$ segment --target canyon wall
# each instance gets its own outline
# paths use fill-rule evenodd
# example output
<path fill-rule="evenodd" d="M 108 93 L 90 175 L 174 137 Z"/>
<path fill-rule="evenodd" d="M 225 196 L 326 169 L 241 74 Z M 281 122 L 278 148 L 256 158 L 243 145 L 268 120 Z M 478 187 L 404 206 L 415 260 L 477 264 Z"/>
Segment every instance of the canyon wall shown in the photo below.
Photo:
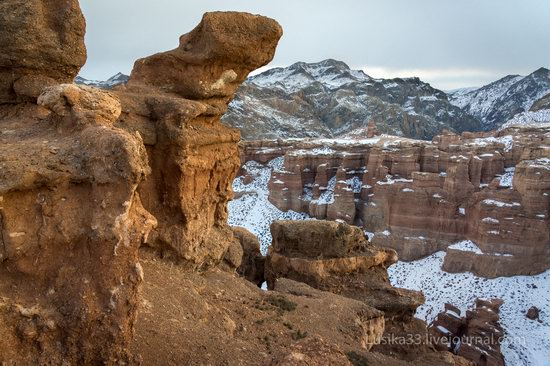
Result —
<path fill-rule="evenodd" d="M 527 126 L 486 133 L 443 134 L 437 136 L 430 142 L 385 135 L 367 139 L 323 140 L 307 139 L 280 141 L 253 141 L 241 145 L 241 157 L 243 162 L 254 160 L 262 163 L 278 157 L 284 159 L 282 167 L 273 170 L 269 186 L 269 201 L 280 209 L 307 213 L 313 218 L 337 220 L 363 227 L 376 245 L 396 249 L 401 260 L 413 260 L 424 257 L 440 250 L 447 250 L 444 269 L 450 272 L 471 271 L 481 276 L 490 277 L 540 273 L 550 267 L 549 195 L 550 191 L 550 128 Z"/>

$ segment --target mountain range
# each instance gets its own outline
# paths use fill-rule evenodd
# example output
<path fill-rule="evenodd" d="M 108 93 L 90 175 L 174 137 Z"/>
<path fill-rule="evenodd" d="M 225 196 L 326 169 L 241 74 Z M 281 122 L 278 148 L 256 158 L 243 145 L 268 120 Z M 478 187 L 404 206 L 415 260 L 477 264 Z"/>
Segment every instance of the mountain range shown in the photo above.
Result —
<path fill-rule="evenodd" d="M 314 137 L 348 137 L 365 135 L 368 123 L 373 120 L 381 133 L 429 140 L 444 129 L 460 132 L 465 131 L 485 131 L 497 129 L 517 115 L 528 111 L 539 100 L 550 93 L 550 71 L 543 67 L 526 76 L 510 75 L 480 88 L 469 88 L 446 92 L 435 88 L 417 78 L 376 79 L 359 70 L 354 70 L 341 61 L 329 59 L 316 63 L 298 62 L 288 67 L 271 69 L 251 77 L 242 85 L 223 119 L 223 123 L 240 129 L 245 140 Z M 118 84 L 127 82 L 129 76 L 119 73 L 106 81 L 92 81 L 79 77 L 74 82 L 109 89 Z"/>
<path fill-rule="evenodd" d="M 544 68 L 540 68 L 526 77 L 515 75 L 510 75 L 478 89 L 472 90 L 465 93 L 460 91 L 449 94 L 449 99 L 452 104 L 459 107 L 481 122 L 483 130 L 491 130 L 496 129 L 519 113 L 527 111 L 533 106 L 533 104 L 550 92 L 550 70 Z"/>
<path fill-rule="evenodd" d="M 75 77 L 75 83 L 78 84 L 96 87 L 104 89 L 112 89 L 114 86 L 127 83 L 129 79 L 129 76 L 119 72 L 105 81 L 89 80 L 79 76 Z"/>

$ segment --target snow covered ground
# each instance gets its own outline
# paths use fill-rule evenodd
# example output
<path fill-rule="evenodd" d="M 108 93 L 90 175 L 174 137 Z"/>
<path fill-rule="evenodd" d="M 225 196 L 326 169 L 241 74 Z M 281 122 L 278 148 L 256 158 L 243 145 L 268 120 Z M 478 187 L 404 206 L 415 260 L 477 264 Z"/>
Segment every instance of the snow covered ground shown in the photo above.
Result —
<path fill-rule="evenodd" d="M 245 185 L 242 181 L 242 177 L 238 177 L 233 184 L 233 190 L 237 193 L 242 193 L 241 197 L 230 202 L 228 206 L 229 216 L 228 221 L 231 226 L 241 226 L 246 228 L 259 238 L 262 251 L 265 255 L 272 239 L 270 229 L 271 223 L 276 220 L 300 220 L 309 219 L 308 215 L 291 211 L 287 212 L 283 212 L 268 201 L 268 184 L 271 176 L 271 172 L 275 169 L 280 170 L 282 167 L 283 157 L 272 160 L 266 166 L 262 165 L 253 161 L 247 162 L 245 167 L 250 174 L 255 175 L 255 179 L 249 184 Z"/>
<path fill-rule="evenodd" d="M 423 291 L 426 297 L 426 304 L 418 309 L 417 316 L 429 322 L 444 308 L 444 304 L 448 302 L 464 311 L 473 305 L 476 298 L 502 298 L 505 302 L 501 309 L 501 322 L 507 333 L 502 346 L 507 365 L 522 366 L 549 366 L 550 360 L 550 270 L 537 276 L 519 276 L 508 278 L 486 279 L 477 277 L 470 273 L 456 274 L 447 273 L 441 270 L 445 252 L 439 252 L 421 260 L 412 262 L 399 262 L 388 269 L 393 286 Z M 268 201 L 268 184 L 272 170 L 282 170 L 282 158 L 276 158 L 265 166 L 255 162 L 247 162 L 246 168 L 250 174 L 255 175 L 255 179 L 248 185 L 243 184 L 242 178 L 236 178 L 233 187 L 236 192 L 242 193 L 241 197 L 229 203 L 229 225 L 243 226 L 259 237 L 264 255 L 271 242 L 270 225 L 274 220 L 289 219 L 297 220 L 310 219 L 306 214 L 291 212 L 283 213 Z M 537 306 L 541 311 L 542 323 L 525 318 L 526 311 L 532 306 Z M 461 243 L 464 248 L 477 249 L 467 243 Z M 462 246 L 457 242 L 457 249 Z M 383 234 L 391 235 L 389 231 Z"/>
<path fill-rule="evenodd" d="M 419 308 L 417 312 L 417 317 L 430 322 L 443 310 L 445 303 L 451 303 L 464 311 L 473 305 L 476 298 L 500 298 L 505 301 L 501 309 L 501 322 L 506 332 L 502 347 L 507 365 L 546 366 L 550 365 L 550 300 L 550 271 L 536 276 L 517 276 L 509 278 L 486 279 L 477 277 L 470 273 L 455 274 L 447 273 L 441 270 L 445 252 L 438 252 L 424 259 L 412 262 L 399 262 L 387 269 L 393 286 L 423 291 L 426 297 L 426 304 Z M 542 323 L 525 318 L 526 311 L 532 306 L 537 306 L 541 311 Z"/>

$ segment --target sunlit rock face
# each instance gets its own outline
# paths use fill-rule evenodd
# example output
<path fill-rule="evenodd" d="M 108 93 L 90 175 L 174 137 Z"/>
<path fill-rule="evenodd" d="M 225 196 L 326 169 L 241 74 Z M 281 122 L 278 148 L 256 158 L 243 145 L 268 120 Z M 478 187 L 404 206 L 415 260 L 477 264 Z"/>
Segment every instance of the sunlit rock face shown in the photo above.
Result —
<path fill-rule="evenodd" d="M 146 244 L 171 254 L 193 268 L 202 269 L 218 264 L 230 246 L 236 242 L 227 223 L 227 201 L 232 198 L 231 184 L 240 165 L 238 145 L 240 138 L 239 131 L 222 125 L 220 119 L 239 84 L 246 78 L 249 72 L 269 62 L 273 57 L 277 43 L 282 34 L 282 29 L 276 22 L 268 18 L 240 13 L 207 13 L 193 31 L 181 37 L 179 47 L 174 50 L 137 60 L 127 85 L 114 90 L 121 99 L 123 113 L 117 125 L 128 131 L 137 132 L 143 137 L 152 171 L 139 189 L 145 208 L 157 218 L 158 225 L 148 238 Z"/>
<path fill-rule="evenodd" d="M 21 0 L 12 0 L 0 2 L 0 47 L 2 51 L 0 55 L 0 103 L 14 103 L 24 101 L 35 101 L 43 87 L 59 83 L 71 82 L 84 64 L 86 60 L 86 49 L 84 44 L 85 22 L 77 0 L 35 0 L 31 1 Z"/>
<path fill-rule="evenodd" d="M 219 120 L 238 85 L 254 69 L 270 61 L 283 30 L 269 18 L 238 13 L 209 13 L 194 31 L 182 37 L 180 48 L 170 53 L 139 60 L 128 85 L 108 92 L 90 87 L 70 84 L 85 61 L 84 32 L 85 24 L 77 1 L 13 1 L 0 3 L 0 77 L 0 285 L 0 364 L 130 364 L 140 361 L 128 352 L 136 319 L 141 285 L 144 275 L 138 256 L 139 247 L 145 244 L 170 254 L 174 260 L 192 269 L 202 269 L 221 264 L 238 267 L 242 259 L 242 248 L 226 222 L 226 203 L 231 197 L 230 185 L 239 167 L 239 131 L 222 126 Z M 163 81 L 156 78 L 159 73 L 169 76 Z"/>

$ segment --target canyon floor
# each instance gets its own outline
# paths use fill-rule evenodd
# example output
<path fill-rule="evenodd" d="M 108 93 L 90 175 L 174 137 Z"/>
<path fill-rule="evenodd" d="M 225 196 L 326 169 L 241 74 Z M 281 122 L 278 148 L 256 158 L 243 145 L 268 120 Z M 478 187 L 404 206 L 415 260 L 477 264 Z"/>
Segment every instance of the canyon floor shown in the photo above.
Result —
<path fill-rule="evenodd" d="M 447 273 L 441 269 L 445 253 L 441 251 L 422 259 L 410 262 L 400 261 L 389 268 L 388 272 L 393 286 L 415 290 L 420 290 L 425 294 L 426 303 L 417 310 L 416 317 L 431 322 L 443 308 L 445 303 L 451 303 L 464 311 L 470 307 L 476 298 L 500 298 L 505 301 L 501 309 L 501 321 L 506 333 L 502 346 L 502 351 L 508 365 L 523 365 L 544 366 L 550 358 L 550 324 L 547 317 L 550 313 L 550 270 L 535 276 L 519 276 L 488 279 L 476 276 L 470 273 Z M 237 177 L 233 185 L 237 198 L 229 203 L 229 224 L 246 227 L 258 237 L 262 246 L 262 251 L 266 252 L 271 242 L 270 224 L 275 220 L 285 219 L 300 220 L 311 219 L 308 215 L 291 211 L 283 212 L 268 201 L 269 190 L 268 186 L 272 169 L 282 166 L 283 158 L 279 157 L 264 165 L 253 161 L 247 163 L 248 172 L 254 172 L 255 179 L 245 185 L 242 177 Z M 526 319 L 525 314 L 531 306 L 537 306 L 541 311 L 541 322 Z"/>

